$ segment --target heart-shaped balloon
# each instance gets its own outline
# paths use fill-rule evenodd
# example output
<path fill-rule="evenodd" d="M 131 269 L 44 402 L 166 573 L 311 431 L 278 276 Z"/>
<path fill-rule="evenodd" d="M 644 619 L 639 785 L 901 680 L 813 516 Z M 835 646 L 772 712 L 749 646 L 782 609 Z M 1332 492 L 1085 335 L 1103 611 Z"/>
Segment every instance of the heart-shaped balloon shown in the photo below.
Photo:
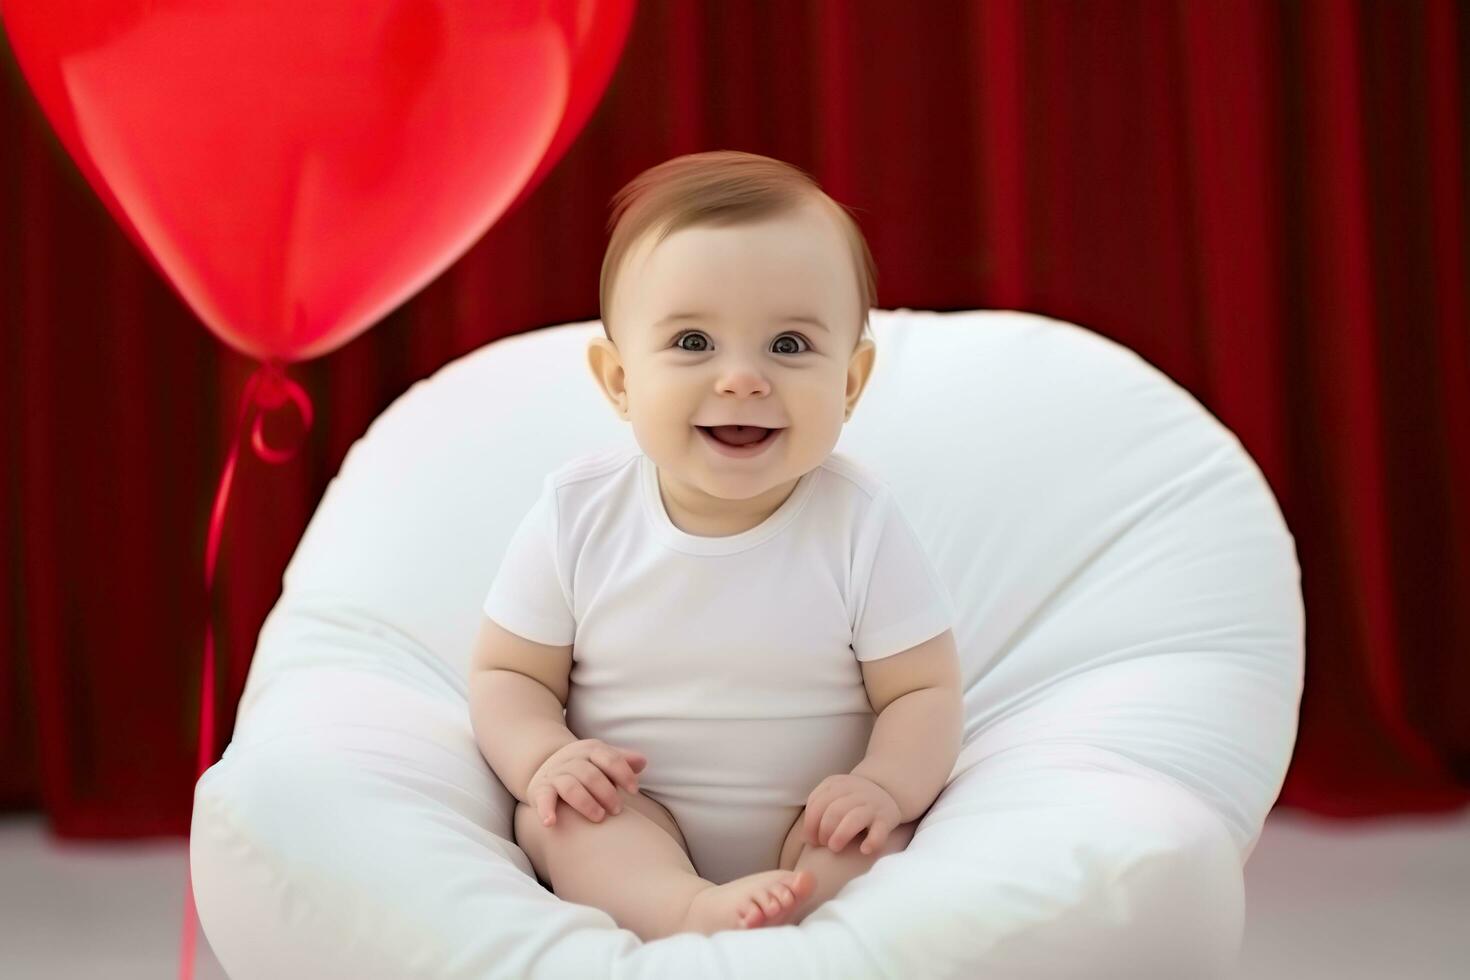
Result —
<path fill-rule="evenodd" d="M 561 157 L 601 97 L 626 40 L 636 0 L 4 0 L 0 12 L 18 63 L 63 146 L 131 238 L 211 330 L 238 351 L 262 361 L 295 362 L 333 351 L 369 327 L 458 259 L 512 204 L 524 198 Z"/>

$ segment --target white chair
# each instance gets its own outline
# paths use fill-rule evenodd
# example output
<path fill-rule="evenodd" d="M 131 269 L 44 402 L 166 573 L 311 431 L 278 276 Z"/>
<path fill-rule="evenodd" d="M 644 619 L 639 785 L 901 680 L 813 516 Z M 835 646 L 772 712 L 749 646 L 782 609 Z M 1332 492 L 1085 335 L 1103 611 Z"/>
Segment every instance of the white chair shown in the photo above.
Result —
<path fill-rule="evenodd" d="M 1264 478 L 1236 438 L 1186 392 L 1126 348 L 1074 325 L 1014 311 L 937 312 L 874 310 L 875 374 L 836 448 L 862 460 L 889 484 L 956 600 L 965 689 L 964 746 L 950 779 L 905 851 L 886 857 L 798 925 L 642 942 L 601 910 L 564 901 L 541 886 L 511 833 L 515 803 L 480 755 L 468 717 L 466 671 L 481 604 L 511 534 L 550 469 L 571 456 L 634 438 L 596 389 L 583 353 L 599 322 L 572 323 L 497 340 L 412 386 L 348 453 L 286 571 L 283 594 L 262 628 L 230 746 L 197 785 L 189 856 L 200 922 L 218 958 L 232 978 L 620 977 L 1187 978 L 1229 975 L 1242 937 L 1244 866 L 1279 790 L 1293 749 L 1303 676 L 1304 620 L 1294 543 Z"/>

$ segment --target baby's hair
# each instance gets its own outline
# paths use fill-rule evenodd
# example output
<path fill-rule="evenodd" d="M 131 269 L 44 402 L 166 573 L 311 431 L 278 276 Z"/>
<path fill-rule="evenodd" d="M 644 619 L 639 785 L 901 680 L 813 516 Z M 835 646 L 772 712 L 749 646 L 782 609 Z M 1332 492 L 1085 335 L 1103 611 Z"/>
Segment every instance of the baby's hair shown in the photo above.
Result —
<path fill-rule="evenodd" d="M 861 331 L 871 335 L 867 312 L 876 304 L 877 269 L 862 232 L 847 208 L 832 199 L 808 173 L 790 164 L 766 156 L 738 151 L 723 150 L 682 155 L 643 171 L 614 195 L 608 226 L 611 237 L 603 260 L 600 282 L 600 310 L 605 334 L 611 340 L 609 321 L 615 278 L 630 249 L 646 232 L 657 231 L 656 245 L 681 228 L 697 225 L 733 226 L 785 214 L 812 200 L 825 204 L 836 217 L 849 246 L 858 284 Z"/>

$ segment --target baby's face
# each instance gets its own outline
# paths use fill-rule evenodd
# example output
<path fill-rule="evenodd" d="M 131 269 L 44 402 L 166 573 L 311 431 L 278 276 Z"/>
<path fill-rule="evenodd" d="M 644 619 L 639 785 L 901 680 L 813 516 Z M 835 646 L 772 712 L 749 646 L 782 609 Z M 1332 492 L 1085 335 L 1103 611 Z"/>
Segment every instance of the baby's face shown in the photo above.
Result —
<path fill-rule="evenodd" d="M 872 341 L 857 343 L 863 317 L 852 259 L 834 218 L 815 202 L 793 213 L 749 225 L 684 227 L 653 248 L 648 235 L 631 250 L 615 285 L 610 318 L 614 343 L 597 336 L 588 352 L 592 371 L 611 401 L 633 425 L 637 443 L 661 470 L 703 496 L 745 501 L 788 485 L 820 464 L 834 448 L 846 416 L 863 389 L 873 362 Z M 725 424 L 754 425 L 781 430 L 763 452 L 748 459 L 720 455 L 697 427 Z"/>

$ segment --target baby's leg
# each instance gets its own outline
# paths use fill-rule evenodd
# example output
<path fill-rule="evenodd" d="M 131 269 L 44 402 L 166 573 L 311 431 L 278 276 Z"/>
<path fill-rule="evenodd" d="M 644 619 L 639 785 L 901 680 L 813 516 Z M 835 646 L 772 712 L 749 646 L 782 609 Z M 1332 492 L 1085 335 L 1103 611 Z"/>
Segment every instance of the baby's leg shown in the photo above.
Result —
<path fill-rule="evenodd" d="M 646 941 L 678 933 L 694 896 L 712 884 L 698 876 L 680 845 L 649 817 L 628 802 L 628 794 L 620 789 L 621 813 L 605 813 L 599 822 L 592 822 L 564 801 L 558 801 L 555 823 L 548 828 L 530 805 L 517 803 L 515 818 L 516 843 L 526 850 L 540 877 L 549 882 L 555 894 L 566 900 L 603 909 L 622 927 L 630 929 Z"/>
<path fill-rule="evenodd" d="M 813 876 L 779 871 L 763 872 L 717 886 L 698 875 L 679 841 L 677 824 L 650 799 L 618 789 L 622 811 L 605 814 L 595 823 L 564 802 L 558 802 L 555 824 L 547 828 L 531 806 L 518 802 L 514 819 L 516 843 L 526 851 L 538 873 L 562 899 L 603 909 L 646 942 L 685 931 L 707 933 L 741 926 L 745 915 L 747 925 L 778 924 L 813 887 Z"/>
<path fill-rule="evenodd" d="M 779 869 L 810 870 L 818 882 L 813 892 L 787 920 L 787 924 L 797 925 L 828 900 L 833 897 L 850 881 L 868 871 L 877 860 L 884 856 L 906 850 L 917 827 L 918 820 L 896 826 L 875 853 L 863 854 L 860 849 L 866 833 L 859 833 L 838 853 L 823 845 L 808 845 L 802 837 L 805 812 L 804 808 L 792 826 L 783 845 L 778 864 Z"/>

